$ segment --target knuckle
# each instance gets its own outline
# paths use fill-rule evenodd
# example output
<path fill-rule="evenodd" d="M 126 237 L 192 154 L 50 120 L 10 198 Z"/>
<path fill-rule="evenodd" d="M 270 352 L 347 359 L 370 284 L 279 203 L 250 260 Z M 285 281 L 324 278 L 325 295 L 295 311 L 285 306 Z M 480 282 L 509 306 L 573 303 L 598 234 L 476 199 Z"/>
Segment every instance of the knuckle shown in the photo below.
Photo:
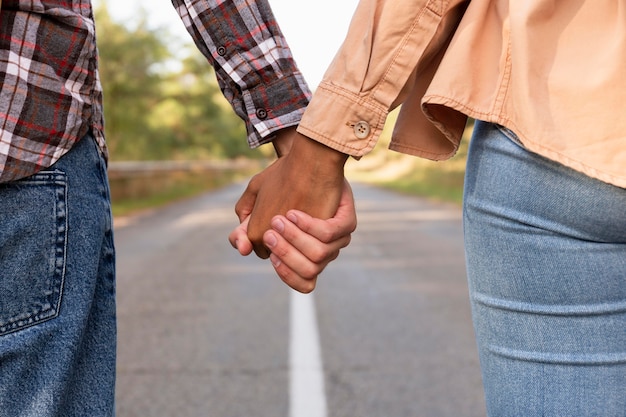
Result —
<path fill-rule="evenodd" d="M 320 240 L 325 243 L 329 243 L 333 241 L 335 239 L 335 235 L 334 231 L 323 231 L 320 235 Z"/>
<path fill-rule="evenodd" d="M 258 188 L 257 186 L 258 184 L 261 180 L 261 173 L 256 173 L 258 174 L 253 175 L 249 181 L 247 188 L 247 190 L 254 190 Z"/>
<path fill-rule="evenodd" d="M 240 199 L 235 205 L 235 213 L 238 215 L 236 216 L 241 216 L 244 210 L 244 205 Z"/>
<path fill-rule="evenodd" d="M 286 258 L 289 255 L 288 248 L 279 242 L 276 246 L 272 248 L 272 252 L 277 256 L 282 259 Z"/>
<path fill-rule="evenodd" d="M 304 267 L 303 267 L 301 272 L 302 276 L 305 280 L 312 280 L 316 279 L 318 274 L 319 274 L 321 269 L 318 265 L 314 264 L 310 264 Z"/>
<path fill-rule="evenodd" d="M 350 244 L 352 239 L 351 235 L 348 235 L 343 237 L 336 242 L 338 250 L 345 248 Z"/>
<path fill-rule="evenodd" d="M 321 263 L 325 261 L 330 257 L 332 256 L 332 252 L 327 248 L 325 247 L 323 248 L 319 248 L 313 251 L 310 255 L 310 260 L 315 263 L 317 264 Z"/>
<path fill-rule="evenodd" d="M 311 278 L 306 278 L 306 276 L 301 276 L 296 273 L 292 270 L 284 266 L 284 264 L 275 269 L 276 271 L 283 282 L 293 289 L 301 293 L 306 294 L 313 292 L 316 286 L 317 273 L 309 277 Z"/>

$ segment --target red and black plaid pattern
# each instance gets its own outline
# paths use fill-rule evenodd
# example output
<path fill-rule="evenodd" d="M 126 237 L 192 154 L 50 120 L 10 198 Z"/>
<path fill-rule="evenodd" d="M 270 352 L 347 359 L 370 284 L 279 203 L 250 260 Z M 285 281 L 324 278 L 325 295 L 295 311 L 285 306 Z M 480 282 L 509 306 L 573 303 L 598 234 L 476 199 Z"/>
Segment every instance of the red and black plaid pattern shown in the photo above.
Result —
<path fill-rule="evenodd" d="M 97 70 L 97 55 L 92 7 L 90 0 L 3 0 L 0 16 L 0 182 L 15 180 L 32 174 L 53 164 L 91 129 L 101 149 L 106 153 L 103 130 L 102 93 Z M 197 45 L 215 68 L 222 91 L 240 117 L 247 123 L 250 146 L 258 146 L 275 130 L 297 124 L 310 98 L 310 92 L 296 65 L 267 1 L 172 0 Z"/>
<path fill-rule="evenodd" d="M 215 69 L 221 89 L 235 111 L 246 122 L 249 145 L 255 147 L 264 142 L 270 133 L 281 128 L 298 124 L 311 96 L 309 89 L 293 58 L 292 54 L 271 10 L 268 0 L 171 0 L 200 51 L 204 54 Z"/>
<path fill-rule="evenodd" d="M 106 151 L 104 143 L 100 85 L 97 76 L 97 63 L 94 24 L 89 0 L 64 1 L 60 0 L 4 0 L 0 17 L 0 183 L 24 177 L 51 165 L 70 149 L 72 145 L 91 129 L 103 150 Z"/>

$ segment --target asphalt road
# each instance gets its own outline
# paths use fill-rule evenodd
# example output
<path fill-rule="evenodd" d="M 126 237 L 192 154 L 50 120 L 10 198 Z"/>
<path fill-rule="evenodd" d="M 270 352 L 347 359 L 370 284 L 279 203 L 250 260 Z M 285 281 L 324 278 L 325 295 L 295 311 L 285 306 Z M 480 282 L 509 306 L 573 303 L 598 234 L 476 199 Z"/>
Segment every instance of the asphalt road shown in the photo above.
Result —
<path fill-rule="evenodd" d="M 117 417 L 469 417 L 485 415 L 478 361 L 470 316 L 463 256 L 461 217 L 460 209 L 359 185 L 354 186 L 359 223 L 351 245 L 323 272 L 314 295 L 304 296 L 292 292 L 276 277 L 268 261 L 240 257 L 227 241 L 228 232 L 237 224 L 233 206 L 243 188 L 237 185 L 133 219 L 129 223 L 117 226 L 119 347 L 118 356 Z"/>

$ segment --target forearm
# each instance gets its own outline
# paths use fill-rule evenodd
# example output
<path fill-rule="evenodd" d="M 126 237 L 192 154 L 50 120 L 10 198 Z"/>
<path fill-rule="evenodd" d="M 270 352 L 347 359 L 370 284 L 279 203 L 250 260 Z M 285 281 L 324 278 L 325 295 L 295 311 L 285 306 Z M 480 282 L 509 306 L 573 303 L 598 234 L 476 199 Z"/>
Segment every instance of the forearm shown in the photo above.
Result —
<path fill-rule="evenodd" d="M 251 2 L 242 0 L 216 1 L 193 2 L 186 0 L 171 0 L 199 50 L 214 68 L 220 88 L 238 116 L 246 123 L 250 146 L 255 147 L 264 142 L 277 130 L 298 124 L 311 96 L 310 91 L 294 60 L 280 29 L 266 0 Z"/>
<path fill-rule="evenodd" d="M 446 0 L 439 2 L 423 0 L 360 0 L 345 40 L 325 74 L 321 83 L 315 93 L 298 129 L 299 132 L 344 153 L 359 157 L 370 151 L 378 140 L 389 111 L 402 104 L 411 93 L 418 77 L 432 77 L 432 74 L 423 74 L 423 67 L 429 63 L 451 36 L 451 31 L 440 24 L 450 9 L 458 7 L 462 0 Z"/>

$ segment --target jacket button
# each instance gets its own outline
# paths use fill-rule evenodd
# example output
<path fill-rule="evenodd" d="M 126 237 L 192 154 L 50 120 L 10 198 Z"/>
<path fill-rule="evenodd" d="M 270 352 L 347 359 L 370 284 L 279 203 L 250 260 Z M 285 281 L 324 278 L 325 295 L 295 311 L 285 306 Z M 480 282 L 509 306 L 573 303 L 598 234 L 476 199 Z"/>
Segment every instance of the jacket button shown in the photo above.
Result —
<path fill-rule="evenodd" d="M 256 110 L 256 115 L 259 119 L 263 120 L 267 118 L 268 117 L 268 113 L 266 109 L 262 108 Z"/>
<path fill-rule="evenodd" d="M 371 133 L 371 129 L 370 124 L 364 121 L 360 121 L 354 125 L 354 132 L 355 136 L 359 139 L 363 139 L 367 138 L 370 134 Z"/>

